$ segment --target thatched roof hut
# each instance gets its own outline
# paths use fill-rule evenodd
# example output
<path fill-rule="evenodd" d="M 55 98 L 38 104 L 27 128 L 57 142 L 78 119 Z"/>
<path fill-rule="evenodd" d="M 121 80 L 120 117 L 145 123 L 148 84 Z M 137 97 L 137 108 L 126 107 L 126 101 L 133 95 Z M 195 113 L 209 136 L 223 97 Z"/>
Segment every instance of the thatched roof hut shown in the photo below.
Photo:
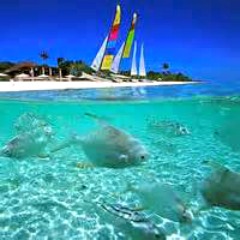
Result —
<path fill-rule="evenodd" d="M 37 64 L 33 62 L 21 62 L 6 70 L 5 73 L 12 74 L 19 72 L 29 71 L 28 72 L 32 69 L 30 68 L 33 68 L 37 66 Z"/>

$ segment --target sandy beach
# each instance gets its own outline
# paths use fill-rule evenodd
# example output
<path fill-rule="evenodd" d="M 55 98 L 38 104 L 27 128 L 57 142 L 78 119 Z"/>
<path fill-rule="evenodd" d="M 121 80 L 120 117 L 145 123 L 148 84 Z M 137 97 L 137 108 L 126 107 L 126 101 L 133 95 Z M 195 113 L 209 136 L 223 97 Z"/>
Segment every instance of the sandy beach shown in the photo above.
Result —
<path fill-rule="evenodd" d="M 73 89 L 77 90 L 77 89 L 110 88 L 133 87 L 140 87 L 157 86 L 176 85 L 180 85 L 195 84 L 199 82 L 140 82 L 136 83 L 128 82 L 124 83 L 104 82 L 91 82 L 87 81 L 65 82 L 60 82 L 48 81 L 50 82 L 42 81 L 23 81 L 21 82 L 0 82 L 0 92 L 8 92 L 29 91 L 33 91 L 56 90 L 68 90 Z"/>

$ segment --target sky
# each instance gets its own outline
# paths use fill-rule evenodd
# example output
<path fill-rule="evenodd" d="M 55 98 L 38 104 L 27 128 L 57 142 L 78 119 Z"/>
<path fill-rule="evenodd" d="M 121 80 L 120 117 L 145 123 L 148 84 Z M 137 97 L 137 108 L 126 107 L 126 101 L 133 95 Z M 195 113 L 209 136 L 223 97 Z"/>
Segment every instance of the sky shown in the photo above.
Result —
<path fill-rule="evenodd" d="M 82 60 L 90 64 L 108 33 L 113 19 L 116 5 L 120 3 L 122 10 L 122 21 L 117 48 L 125 40 L 134 10 L 139 14 L 139 20 L 136 27 L 136 39 L 139 44 L 145 43 L 145 57 L 147 70 L 160 71 L 163 63 L 168 62 L 173 72 L 183 72 L 195 79 L 219 81 L 220 80 L 231 80 L 240 81 L 240 33 L 239 29 L 240 23 L 240 0 L 234 0 L 0 0 L 0 12 L 1 32 L 0 41 L 0 61 L 33 61 L 41 63 L 39 53 L 44 50 L 50 54 L 49 64 L 56 65 L 56 58 L 61 57 L 73 60 Z M 130 60 L 125 60 L 121 69 L 130 69 Z"/>

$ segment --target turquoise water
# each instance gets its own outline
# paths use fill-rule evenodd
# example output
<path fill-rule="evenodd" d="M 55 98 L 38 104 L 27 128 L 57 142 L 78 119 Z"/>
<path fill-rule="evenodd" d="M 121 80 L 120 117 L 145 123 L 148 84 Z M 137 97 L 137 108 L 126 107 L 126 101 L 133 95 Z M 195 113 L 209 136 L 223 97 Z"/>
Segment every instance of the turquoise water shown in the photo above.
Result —
<path fill-rule="evenodd" d="M 239 239 L 240 233 L 240 212 L 215 207 L 201 212 L 194 211 L 204 202 L 199 190 L 203 180 L 210 174 L 210 170 L 202 161 L 211 159 L 227 166 L 236 171 L 239 171 L 240 149 L 240 110 L 239 85 L 222 84 L 220 88 L 210 84 L 196 86 L 151 88 L 112 90 L 95 90 L 55 92 L 2 94 L 0 102 L 0 143 L 3 147 L 10 139 L 16 135 L 16 123 L 21 115 L 28 113 L 33 113 L 42 118 L 52 127 L 54 135 L 49 145 L 54 146 L 68 138 L 73 134 L 84 136 L 96 127 L 96 122 L 83 115 L 87 113 L 93 113 L 119 129 L 126 131 L 141 141 L 150 153 L 150 158 L 145 162 L 136 166 L 120 169 L 115 169 L 99 167 L 82 169 L 77 167 L 77 162 L 84 162 L 88 160 L 79 146 L 72 146 L 56 153 L 47 158 L 30 156 L 19 159 L 0 157 L 0 239 L 103 239 L 158 239 L 146 226 L 142 226 L 105 211 L 97 202 L 117 203 L 126 206 L 134 206 L 141 203 L 139 196 L 133 192 L 126 192 L 127 184 L 141 185 L 149 181 L 158 180 L 171 185 L 195 214 L 193 222 L 189 224 L 180 223 L 156 215 L 147 208 L 143 212 L 154 226 L 164 232 L 168 239 Z M 190 134 L 179 135 L 175 127 L 177 123 L 188 129 Z"/>

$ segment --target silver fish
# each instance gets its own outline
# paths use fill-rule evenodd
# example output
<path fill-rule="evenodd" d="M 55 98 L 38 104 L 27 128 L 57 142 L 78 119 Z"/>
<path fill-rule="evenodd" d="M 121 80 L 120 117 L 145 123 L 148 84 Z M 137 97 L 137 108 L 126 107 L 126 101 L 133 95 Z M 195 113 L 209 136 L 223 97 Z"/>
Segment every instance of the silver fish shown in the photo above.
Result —
<path fill-rule="evenodd" d="M 36 133 L 26 133 L 18 135 L 12 139 L 0 150 L 0 154 L 3 156 L 13 158 L 22 158 L 41 155 L 41 154 L 44 150 L 48 142 L 48 138 L 40 134 Z"/>
<path fill-rule="evenodd" d="M 38 119 L 35 115 L 29 114 L 23 114 L 17 121 L 15 125 L 16 130 L 18 134 L 10 140 L 0 151 L 0 155 L 3 156 L 13 158 L 21 158 L 33 156 L 44 156 L 45 154 L 43 153 L 47 145 L 52 139 L 53 135 L 52 127 L 48 124 L 42 120 Z"/>
<path fill-rule="evenodd" d="M 213 171 L 211 175 L 207 177 L 203 183 L 201 190 L 202 195 L 207 203 L 211 206 L 216 206 L 221 207 L 232 210 L 240 210 L 240 173 L 235 172 L 215 162 L 208 161 L 204 163 L 206 163 L 212 167 Z"/>
<path fill-rule="evenodd" d="M 95 166 L 114 168 L 122 168 L 139 164 L 148 160 L 149 156 L 149 153 L 141 142 L 126 132 L 122 130 L 110 125 L 103 121 L 98 121 L 100 127 L 95 131 L 93 131 L 86 136 L 85 137 L 75 136 L 69 141 L 66 142 L 52 150 L 52 152 L 55 152 L 70 146 L 74 144 L 81 146 L 85 154 L 90 162 Z"/>
<path fill-rule="evenodd" d="M 176 222 L 180 222 L 187 223 L 192 221 L 193 215 L 191 211 L 187 208 L 185 204 L 172 188 L 172 187 L 167 184 L 162 183 L 158 182 L 146 182 L 136 187 L 132 186 L 128 186 L 128 191 L 134 192 L 139 196 L 142 203 L 142 209 L 150 210 L 153 213 Z"/>

